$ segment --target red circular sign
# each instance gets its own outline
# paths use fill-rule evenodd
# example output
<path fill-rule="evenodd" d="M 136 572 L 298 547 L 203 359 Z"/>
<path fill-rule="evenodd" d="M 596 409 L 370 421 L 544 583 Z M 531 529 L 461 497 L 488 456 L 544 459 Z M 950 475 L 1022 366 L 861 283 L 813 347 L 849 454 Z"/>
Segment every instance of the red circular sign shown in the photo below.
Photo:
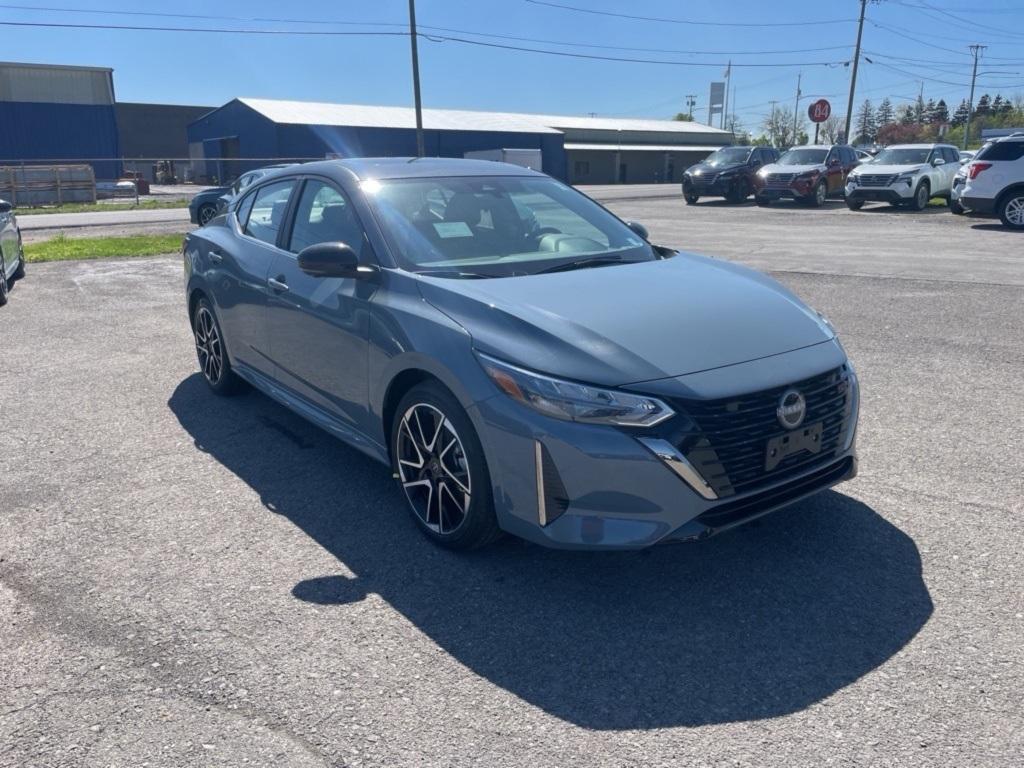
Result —
<path fill-rule="evenodd" d="M 814 123 L 821 123 L 826 121 L 831 115 L 831 104 L 825 99 L 820 99 L 810 105 L 808 109 L 808 115 L 810 120 Z"/>

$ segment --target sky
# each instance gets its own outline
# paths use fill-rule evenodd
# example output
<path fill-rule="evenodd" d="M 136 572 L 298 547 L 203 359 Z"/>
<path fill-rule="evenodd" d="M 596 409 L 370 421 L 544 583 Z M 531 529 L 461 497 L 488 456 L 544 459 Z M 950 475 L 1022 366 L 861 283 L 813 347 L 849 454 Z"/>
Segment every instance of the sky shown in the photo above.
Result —
<path fill-rule="evenodd" d="M 686 109 L 686 96 L 696 96 L 696 118 L 706 123 L 709 86 L 731 60 L 735 111 L 741 126 L 756 132 L 772 101 L 792 110 L 800 75 L 802 111 L 818 96 L 830 99 L 835 114 L 845 114 L 859 0 L 736 0 L 709 2 L 665 0 L 417 0 L 423 104 L 428 107 L 627 117 L 668 118 Z M 385 105 L 413 105 L 407 0 L 171 0 L 0 0 L 0 22 L 7 23 L 1 57 L 12 61 L 113 67 L 118 100 L 218 106 L 238 96 Z M 884 0 L 868 3 L 856 103 L 890 97 L 896 105 L 913 100 L 923 87 L 924 98 L 945 99 L 951 110 L 969 93 L 972 42 L 988 46 L 979 65 L 978 93 L 1024 94 L 1024 0 Z M 27 23 L 184 27 L 226 30 L 270 30 L 271 35 L 20 26 Z M 540 49 L 582 56 L 653 60 L 664 63 L 613 61 L 498 48 L 493 45 Z M 275 34 L 284 31 L 388 33 L 331 35 Z"/>

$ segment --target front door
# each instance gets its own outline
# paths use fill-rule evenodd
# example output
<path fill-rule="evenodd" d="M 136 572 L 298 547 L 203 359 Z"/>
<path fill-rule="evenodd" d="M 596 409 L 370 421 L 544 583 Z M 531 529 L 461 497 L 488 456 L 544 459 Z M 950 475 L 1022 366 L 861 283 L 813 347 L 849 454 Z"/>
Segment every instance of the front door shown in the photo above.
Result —
<path fill-rule="evenodd" d="M 3 256 L 4 269 L 7 277 L 13 273 L 14 265 L 19 258 L 18 235 L 13 211 L 0 211 L 0 252 Z"/>
<path fill-rule="evenodd" d="M 346 194 L 326 180 L 311 178 L 306 180 L 294 207 L 293 223 L 283 251 L 276 259 L 270 273 L 271 279 L 268 318 L 271 354 L 278 367 L 277 377 L 283 385 L 329 414 L 361 432 L 365 432 L 368 419 L 368 372 L 369 302 L 377 284 L 371 279 L 312 277 L 298 268 L 297 255 L 304 247 L 323 242 L 345 242 L 368 264 L 373 261 L 363 228 Z"/>

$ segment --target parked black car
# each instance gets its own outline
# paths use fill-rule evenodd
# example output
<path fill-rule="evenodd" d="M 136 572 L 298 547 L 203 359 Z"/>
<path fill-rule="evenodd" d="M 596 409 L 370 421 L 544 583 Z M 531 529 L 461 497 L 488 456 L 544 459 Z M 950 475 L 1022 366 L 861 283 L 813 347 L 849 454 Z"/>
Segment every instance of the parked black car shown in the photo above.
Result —
<path fill-rule="evenodd" d="M 687 169 L 683 176 L 682 189 L 684 198 L 688 204 L 696 204 L 701 196 L 723 197 L 734 203 L 741 202 L 754 193 L 754 176 L 760 167 L 776 162 L 780 152 L 770 147 L 728 146 L 715 151 L 703 161 Z"/>
<path fill-rule="evenodd" d="M 230 187 L 214 187 L 198 193 L 189 204 L 190 218 L 193 223 L 203 226 L 215 217 L 226 210 L 228 205 L 233 198 L 253 183 L 273 170 L 291 166 L 291 162 L 268 166 L 244 173 Z"/>

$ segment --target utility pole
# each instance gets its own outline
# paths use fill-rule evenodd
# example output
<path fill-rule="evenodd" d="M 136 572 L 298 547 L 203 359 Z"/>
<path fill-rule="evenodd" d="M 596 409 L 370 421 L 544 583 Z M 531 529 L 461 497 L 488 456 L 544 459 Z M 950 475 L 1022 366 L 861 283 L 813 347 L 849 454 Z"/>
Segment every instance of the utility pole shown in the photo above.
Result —
<path fill-rule="evenodd" d="M 769 126 L 771 134 L 770 139 L 772 148 L 777 146 L 775 130 L 776 126 L 776 104 L 778 103 L 775 99 L 770 102 L 770 115 Z"/>
<path fill-rule="evenodd" d="M 687 113 L 689 115 L 691 122 L 694 118 L 693 110 L 696 104 L 696 95 L 690 94 L 686 96 Z"/>
<path fill-rule="evenodd" d="M 966 150 L 968 146 L 971 123 L 971 116 L 974 108 L 973 104 L 977 74 L 978 62 L 981 51 L 985 50 L 987 46 L 976 44 L 969 46 L 974 57 L 970 93 L 968 107 L 968 113 L 965 126 L 962 149 Z"/>
<path fill-rule="evenodd" d="M 417 157 L 424 157 L 425 153 L 420 85 L 415 8 L 415 0 L 409 0 L 409 15 L 411 50 L 415 108 L 416 129 Z"/>
<path fill-rule="evenodd" d="M 797 139 L 798 122 L 799 110 L 799 102 L 801 94 L 801 85 L 802 73 L 798 73 L 798 78 L 795 102 L 793 125 L 793 143 L 795 146 Z"/>
<path fill-rule="evenodd" d="M 729 92 L 731 80 L 731 59 L 724 74 L 725 78 L 725 88 L 724 101 L 722 115 L 721 128 L 725 130 L 728 118 L 729 98 Z"/>
<path fill-rule="evenodd" d="M 845 121 L 845 132 L 844 141 L 849 144 L 852 117 L 854 105 L 856 83 L 861 49 L 862 37 L 867 0 L 860 0 L 860 10 L 854 60 L 853 58 L 851 81 L 848 99 L 848 106 Z"/>

